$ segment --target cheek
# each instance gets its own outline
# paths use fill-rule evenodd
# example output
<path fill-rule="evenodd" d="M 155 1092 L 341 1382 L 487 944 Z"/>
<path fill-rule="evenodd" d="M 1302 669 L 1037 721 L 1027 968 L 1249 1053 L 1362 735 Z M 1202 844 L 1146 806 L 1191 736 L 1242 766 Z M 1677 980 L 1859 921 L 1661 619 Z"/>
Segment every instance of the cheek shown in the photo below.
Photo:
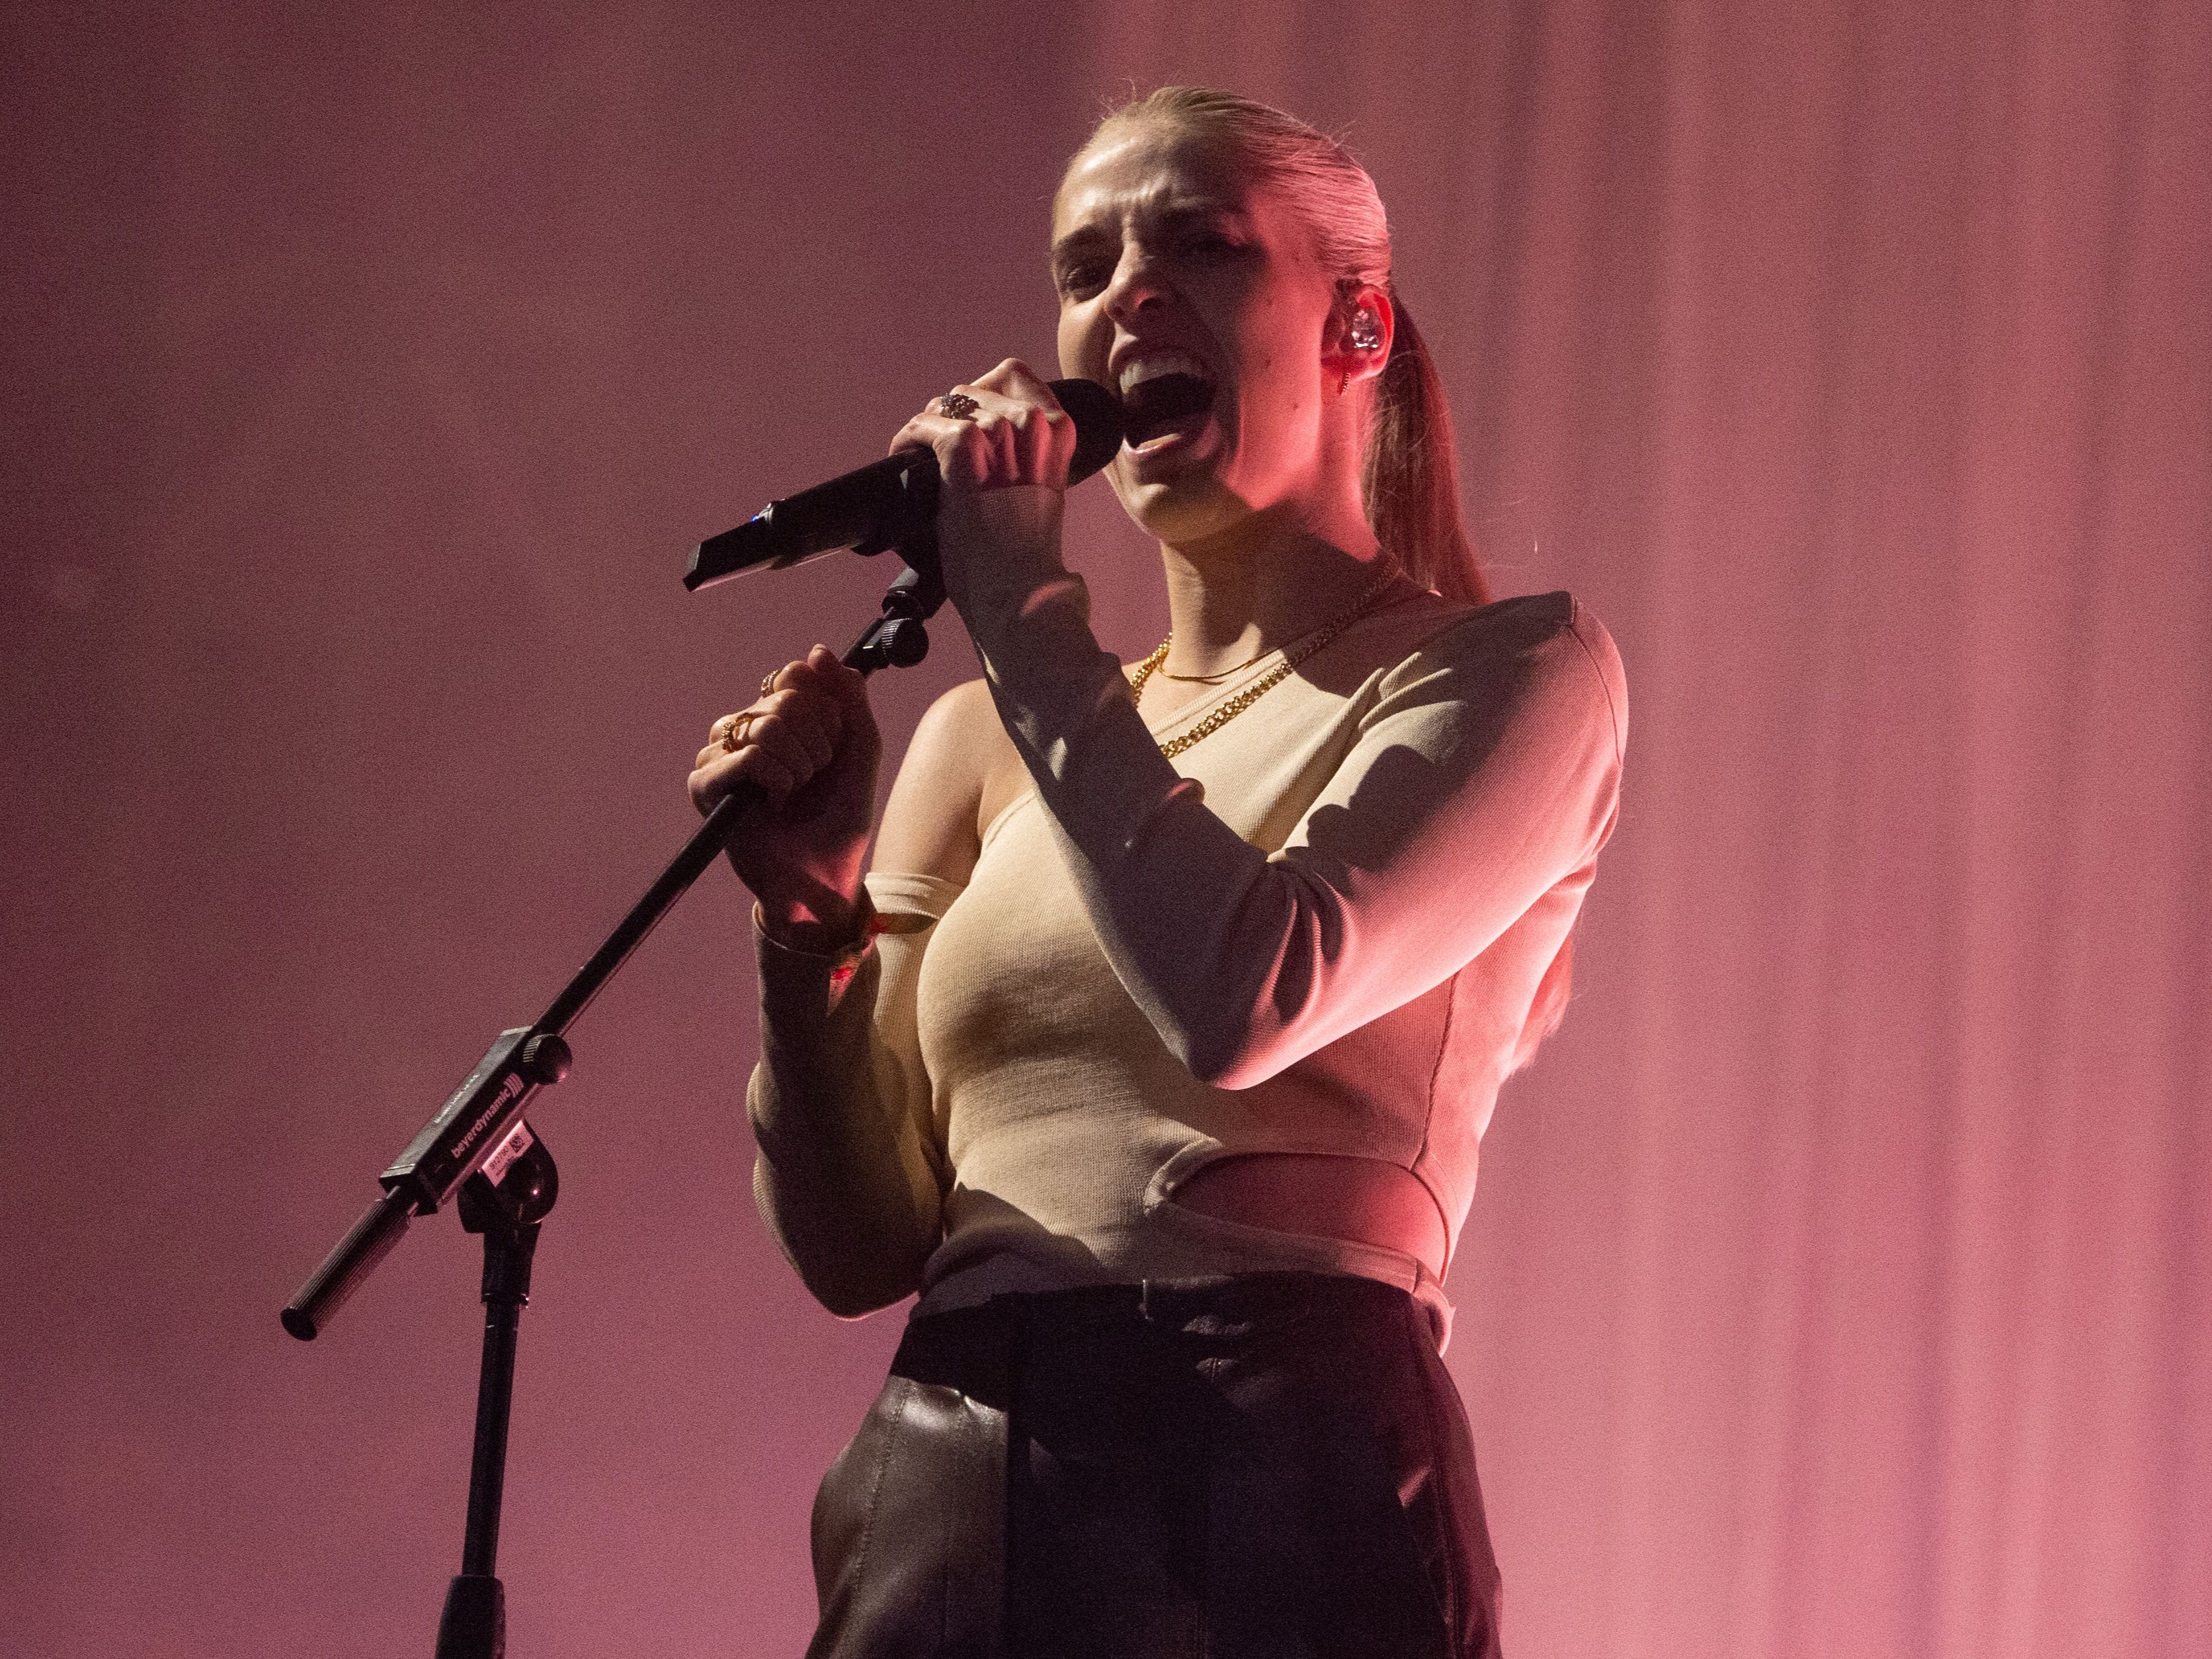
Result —
<path fill-rule="evenodd" d="M 1244 340 L 1244 379 L 1250 393 L 1240 412 L 1240 427 L 1249 441 L 1269 448 L 1299 449 L 1310 445 L 1317 436 L 1320 398 L 1319 326 L 1295 308 L 1277 302 L 1256 307 Z"/>
<path fill-rule="evenodd" d="M 1316 393 L 1309 365 L 1290 353 L 1272 349 L 1256 352 L 1249 359 L 1237 417 L 1239 447 L 1252 461 L 1273 464 L 1308 453 L 1316 447 L 1318 436 Z"/>

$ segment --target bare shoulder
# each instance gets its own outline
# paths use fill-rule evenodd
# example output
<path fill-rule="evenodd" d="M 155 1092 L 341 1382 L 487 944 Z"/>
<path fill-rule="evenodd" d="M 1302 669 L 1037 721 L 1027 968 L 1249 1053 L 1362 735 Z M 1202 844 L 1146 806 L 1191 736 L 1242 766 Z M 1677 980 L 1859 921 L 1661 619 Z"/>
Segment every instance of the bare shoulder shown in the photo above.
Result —
<path fill-rule="evenodd" d="M 878 870 L 931 875 L 965 883 L 980 852 L 981 828 L 1006 799 L 1009 777 L 1026 778 L 1018 753 L 1005 734 L 986 684 L 977 678 L 941 694 L 924 715 L 901 763 L 885 808 L 872 865 Z"/>

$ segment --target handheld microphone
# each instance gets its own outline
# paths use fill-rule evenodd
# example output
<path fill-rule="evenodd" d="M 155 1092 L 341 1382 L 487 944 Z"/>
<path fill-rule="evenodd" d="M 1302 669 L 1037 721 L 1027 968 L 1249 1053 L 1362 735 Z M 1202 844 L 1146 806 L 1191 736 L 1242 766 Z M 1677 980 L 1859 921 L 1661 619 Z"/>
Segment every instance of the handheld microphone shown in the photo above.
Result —
<path fill-rule="evenodd" d="M 926 537 L 933 527 L 939 471 L 933 450 L 906 449 L 793 496 L 771 502 L 750 521 L 696 546 L 683 580 L 689 591 L 763 567 L 780 570 L 846 548 L 869 556 Z M 1088 380 L 1063 379 L 1050 382 L 1054 395 L 1075 424 L 1077 442 L 1067 479 L 1071 486 L 1103 468 L 1121 444 L 1124 426 L 1119 401 L 1110 391 Z"/>

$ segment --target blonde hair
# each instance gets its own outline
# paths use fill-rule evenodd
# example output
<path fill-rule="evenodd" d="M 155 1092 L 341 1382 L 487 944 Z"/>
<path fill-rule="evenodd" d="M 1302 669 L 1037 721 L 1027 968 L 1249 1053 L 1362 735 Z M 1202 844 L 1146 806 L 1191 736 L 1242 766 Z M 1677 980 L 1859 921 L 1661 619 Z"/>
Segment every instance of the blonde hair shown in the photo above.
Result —
<path fill-rule="evenodd" d="M 1387 216 L 1371 177 L 1339 141 L 1281 110 L 1228 93 L 1191 86 L 1168 86 L 1111 110 L 1091 139 L 1117 124 L 1163 120 L 1182 127 L 1236 157 L 1254 178 L 1274 190 L 1310 231 L 1318 260 L 1346 298 L 1364 285 L 1387 293 L 1396 320 L 1390 356 L 1376 384 L 1371 417 L 1363 451 L 1362 488 L 1366 516 L 1379 541 L 1417 581 L 1449 599 L 1480 605 L 1491 598 L 1477 553 L 1461 514 L 1454 431 L 1445 393 L 1418 329 L 1393 284 L 1391 243 Z"/>

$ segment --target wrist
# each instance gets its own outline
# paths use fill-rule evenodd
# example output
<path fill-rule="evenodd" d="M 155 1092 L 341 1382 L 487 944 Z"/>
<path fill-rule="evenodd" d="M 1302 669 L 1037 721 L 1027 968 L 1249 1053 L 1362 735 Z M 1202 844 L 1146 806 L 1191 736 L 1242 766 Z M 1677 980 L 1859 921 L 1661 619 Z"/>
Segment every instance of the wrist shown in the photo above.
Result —
<path fill-rule="evenodd" d="M 1094 637 L 1090 629 L 1091 598 L 1082 576 L 1062 567 L 1021 574 L 1000 575 L 987 590 L 956 596 L 963 620 L 975 643 L 988 655 L 1036 656 L 1055 662 Z"/>
<path fill-rule="evenodd" d="M 1060 547 L 1063 491 L 1042 484 L 1015 484 L 959 494 L 946 501 L 939 517 L 940 555 L 947 594 L 963 616 L 1012 620 L 1030 609 L 1039 591 L 1072 580 Z"/>
<path fill-rule="evenodd" d="M 755 925 L 772 943 L 799 954 L 835 958 L 854 954 L 866 944 L 874 912 L 865 886 L 851 897 L 827 889 L 802 898 L 762 899 L 754 907 Z"/>

